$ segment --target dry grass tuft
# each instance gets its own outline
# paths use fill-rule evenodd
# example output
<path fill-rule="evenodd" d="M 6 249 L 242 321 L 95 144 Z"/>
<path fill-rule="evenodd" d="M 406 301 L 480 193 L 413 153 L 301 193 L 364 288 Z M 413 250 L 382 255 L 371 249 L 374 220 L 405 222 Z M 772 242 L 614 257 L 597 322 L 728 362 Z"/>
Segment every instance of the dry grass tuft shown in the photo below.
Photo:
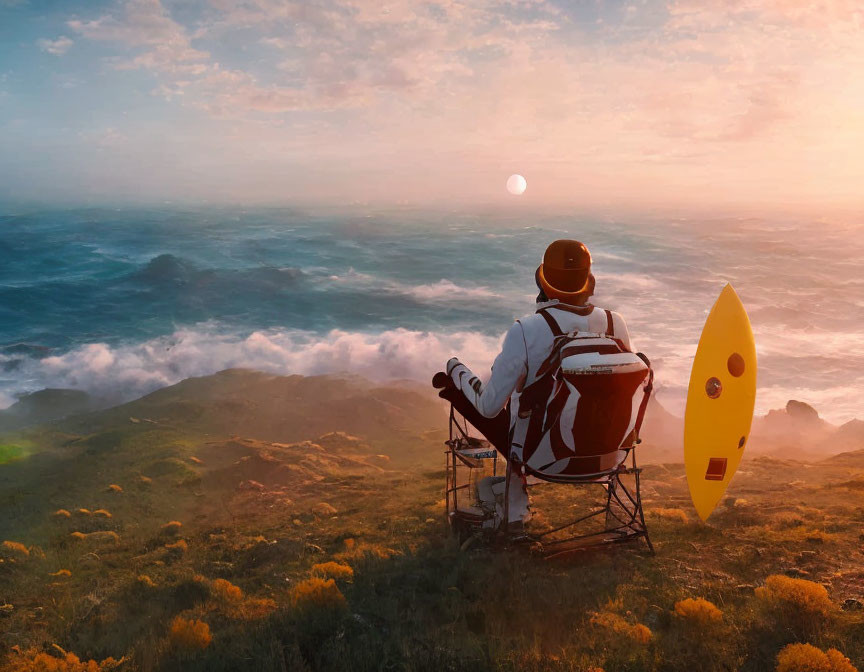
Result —
<path fill-rule="evenodd" d="M 858 672 L 849 659 L 836 649 L 830 649 L 826 652 L 809 644 L 796 643 L 788 645 L 781 650 L 777 657 L 776 672 Z"/>
<path fill-rule="evenodd" d="M 312 506 L 312 513 L 319 517 L 331 517 L 337 515 L 338 512 L 336 508 L 326 502 L 320 502 Z"/>
<path fill-rule="evenodd" d="M 213 593 L 219 598 L 226 601 L 235 602 L 242 600 L 244 595 L 242 589 L 228 581 L 220 578 L 214 580 L 211 585 Z"/>
<path fill-rule="evenodd" d="M 374 558 L 385 560 L 393 556 L 402 555 L 401 551 L 380 545 L 363 542 L 358 544 L 354 539 L 345 539 L 345 544 L 346 550 L 333 556 L 337 560 L 359 559 L 368 555 Z"/>
<path fill-rule="evenodd" d="M 298 609 L 316 608 L 314 607 L 341 610 L 348 607 L 344 596 L 336 585 L 333 579 L 322 579 L 314 577 L 296 584 L 291 593 L 291 604 Z"/>
<path fill-rule="evenodd" d="M 687 598 L 675 603 L 674 610 L 676 615 L 698 625 L 703 626 L 718 623 L 722 621 L 722 611 L 711 602 L 702 598 Z"/>
<path fill-rule="evenodd" d="M 30 552 L 26 546 L 18 542 L 10 541 L 7 540 L 2 543 L 2 548 L 6 553 L 8 555 L 13 557 L 26 558 L 30 556 Z"/>
<path fill-rule="evenodd" d="M 199 458 L 195 456 L 190 456 L 188 459 L 193 463 L 197 465 L 199 465 L 203 464 L 203 461 Z"/>
<path fill-rule="evenodd" d="M 113 531 L 97 531 L 89 533 L 83 533 L 79 531 L 74 531 L 69 535 L 76 540 L 81 540 L 101 542 L 109 542 L 118 543 L 120 539 L 119 535 Z"/>
<path fill-rule="evenodd" d="M 142 574 L 138 576 L 136 580 L 138 584 L 146 588 L 155 588 L 156 586 L 155 582 L 147 575 Z"/>
<path fill-rule="evenodd" d="M 112 514 L 108 511 L 104 509 L 99 509 L 92 512 L 95 517 L 112 518 Z"/>
<path fill-rule="evenodd" d="M 152 484 L 152 478 L 143 475 L 139 475 L 138 481 L 141 485 L 148 486 Z"/>
<path fill-rule="evenodd" d="M 236 617 L 248 620 L 252 620 L 266 617 L 276 610 L 277 606 L 276 602 L 272 599 L 268 598 L 255 598 L 244 601 L 235 614 Z"/>
<path fill-rule="evenodd" d="M 627 637 L 640 644 L 646 644 L 650 642 L 652 638 L 651 630 L 647 626 L 637 623 L 632 625 L 622 617 L 617 614 L 610 612 L 596 612 L 592 614 L 590 622 L 595 625 Z"/>
<path fill-rule="evenodd" d="M 646 511 L 651 515 L 663 519 L 682 523 L 684 524 L 689 523 L 689 518 L 684 510 L 677 508 L 653 508 Z"/>
<path fill-rule="evenodd" d="M 796 528 L 804 526 L 805 522 L 803 518 L 800 514 L 792 512 L 784 511 L 773 515 L 772 522 L 775 528 L 780 529 L 787 529 Z"/>
<path fill-rule="evenodd" d="M 348 580 L 353 579 L 354 572 L 351 566 L 331 561 L 329 562 L 314 564 L 311 569 L 311 573 L 315 576 L 326 578 L 341 579 Z"/>
<path fill-rule="evenodd" d="M 182 523 L 178 521 L 174 520 L 175 521 L 170 521 L 161 526 L 160 530 L 162 534 L 167 535 L 173 535 L 177 534 L 182 527 Z"/>
<path fill-rule="evenodd" d="M 124 491 L 123 490 L 121 486 L 116 484 L 110 484 L 107 489 L 107 491 L 116 493 L 120 493 Z"/>
<path fill-rule="evenodd" d="M 67 569 L 61 569 L 53 573 L 49 573 L 49 576 L 56 577 L 62 577 L 66 578 L 71 577 L 71 571 Z"/>
<path fill-rule="evenodd" d="M 57 518 L 71 518 L 71 512 L 65 509 L 57 509 L 59 510 L 55 511 L 52 515 Z"/>
<path fill-rule="evenodd" d="M 188 545 L 186 541 L 182 539 L 180 539 L 175 542 L 167 544 L 163 547 L 169 551 L 169 552 L 181 555 L 186 553 L 188 550 Z"/>
<path fill-rule="evenodd" d="M 172 621 L 169 635 L 171 644 L 175 647 L 189 649 L 205 649 L 210 645 L 212 638 L 209 625 L 205 622 L 200 620 L 186 619 L 178 616 Z"/>
<path fill-rule="evenodd" d="M 78 508 L 76 511 L 77 514 L 85 516 L 90 516 L 93 514 L 92 513 L 89 509 L 85 508 Z"/>

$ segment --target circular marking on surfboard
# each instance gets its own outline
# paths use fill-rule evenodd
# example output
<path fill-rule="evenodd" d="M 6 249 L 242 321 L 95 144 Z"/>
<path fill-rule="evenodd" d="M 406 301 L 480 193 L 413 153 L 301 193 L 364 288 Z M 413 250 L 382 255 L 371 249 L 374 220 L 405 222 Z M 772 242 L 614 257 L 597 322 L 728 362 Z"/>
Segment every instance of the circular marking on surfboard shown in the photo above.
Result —
<path fill-rule="evenodd" d="M 742 436 L 739 441 L 738 446 L 739 449 L 743 449 L 744 446 L 746 442 L 746 437 L 744 436 Z"/>
<path fill-rule="evenodd" d="M 707 396 L 712 399 L 715 399 L 719 397 L 722 391 L 722 384 L 720 380 L 715 377 L 710 377 L 706 382 L 705 388 Z"/>
<path fill-rule="evenodd" d="M 745 360 L 739 353 L 735 352 L 729 356 L 727 363 L 727 368 L 730 374 L 736 378 L 742 376 L 745 370 Z"/>

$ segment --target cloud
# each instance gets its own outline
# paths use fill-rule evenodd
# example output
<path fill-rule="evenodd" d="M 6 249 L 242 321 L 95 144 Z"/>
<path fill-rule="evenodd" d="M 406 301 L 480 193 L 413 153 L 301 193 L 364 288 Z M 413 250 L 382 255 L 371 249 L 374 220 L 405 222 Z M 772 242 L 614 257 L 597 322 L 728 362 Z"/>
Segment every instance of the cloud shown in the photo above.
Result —
<path fill-rule="evenodd" d="M 36 44 L 43 51 L 55 55 L 64 55 L 75 42 L 68 37 L 62 36 L 54 40 L 46 39 L 39 39 Z"/>
<path fill-rule="evenodd" d="M 202 130 L 232 121 L 196 146 L 224 148 L 225 162 L 239 160 L 260 170 L 255 184 L 263 184 L 278 167 L 311 162 L 328 176 L 324 194 L 339 180 L 352 190 L 346 197 L 439 201 L 454 194 L 481 201 L 499 196 L 501 172 L 531 172 L 530 202 L 612 203 L 715 198 L 728 186 L 741 200 L 839 199 L 856 203 L 864 160 L 847 152 L 864 134 L 857 111 L 864 102 L 864 85 L 855 74 L 864 70 L 863 5 L 857 0 L 674 0 L 625 4 L 609 1 L 574 3 L 561 0 L 390 0 L 384 4 L 361 0 L 207 0 L 201 3 L 165 3 L 155 0 L 120 0 L 95 15 L 72 17 L 67 24 L 81 38 L 109 45 L 108 64 L 116 69 L 148 71 L 156 81 L 147 90 L 198 116 Z M 359 164 L 370 177 L 357 180 Z"/>
<path fill-rule="evenodd" d="M 119 147 L 128 141 L 128 137 L 111 126 L 100 130 L 89 132 L 82 132 L 78 134 L 81 139 L 85 141 L 88 145 L 101 149 L 111 149 Z"/>
<path fill-rule="evenodd" d="M 88 21 L 73 19 L 68 21 L 68 26 L 85 38 L 98 41 L 112 42 L 135 48 L 147 48 L 144 52 L 129 60 L 122 60 L 116 63 L 117 69 L 145 68 L 163 71 L 185 73 L 196 72 L 196 66 L 192 63 L 206 60 L 209 54 L 192 47 L 189 35 L 182 25 L 174 21 L 159 0 L 127 0 L 119 14 L 108 14 Z"/>

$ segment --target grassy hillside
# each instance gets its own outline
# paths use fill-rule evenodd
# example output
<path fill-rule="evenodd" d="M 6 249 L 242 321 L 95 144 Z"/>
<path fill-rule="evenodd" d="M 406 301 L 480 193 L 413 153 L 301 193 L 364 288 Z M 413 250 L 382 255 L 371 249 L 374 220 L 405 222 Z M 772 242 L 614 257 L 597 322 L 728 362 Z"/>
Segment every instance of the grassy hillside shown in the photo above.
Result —
<path fill-rule="evenodd" d="M 236 370 L 181 383 L 129 404 L 28 429 L 4 438 L 8 459 L 0 468 L 0 546 L 0 670 L 443 670 L 772 670 L 780 653 L 786 670 L 844 670 L 842 656 L 864 667 L 864 453 L 811 463 L 762 456 L 744 461 L 724 504 L 705 525 L 694 520 L 681 463 L 651 464 L 644 470 L 646 509 L 657 556 L 647 556 L 642 545 L 588 552 L 551 562 L 522 551 L 492 551 L 475 544 L 464 550 L 449 536 L 443 518 L 443 409 L 427 391 L 407 385 L 380 387 L 359 379 L 281 377 Z M 544 485 L 535 491 L 536 527 L 589 502 L 565 487 Z"/>

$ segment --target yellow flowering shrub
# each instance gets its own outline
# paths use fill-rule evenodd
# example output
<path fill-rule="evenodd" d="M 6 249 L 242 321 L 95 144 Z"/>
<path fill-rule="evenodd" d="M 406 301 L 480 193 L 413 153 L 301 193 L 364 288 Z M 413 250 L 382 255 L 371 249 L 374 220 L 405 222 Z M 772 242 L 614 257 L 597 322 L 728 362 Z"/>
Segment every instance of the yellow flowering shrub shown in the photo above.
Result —
<path fill-rule="evenodd" d="M 653 635 L 648 627 L 642 624 L 631 624 L 625 619 L 619 615 L 611 612 L 595 612 L 591 617 L 590 622 L 595 625 L 612 631 L 616 633 L 627 637 L 638 643 L 647 644 L 651 640 Z"/>
<path fill-rule="evenodd" d="M 755 589 L 755 595 L 760 601 L 768 606 L 803 612 L 813 615 L 827 616 L 834 611 L 834 607 L 824 586 L 804 579 L 793 578 L 783 575 L 772 575 L 767 578 L 764 586 Z"/>
<path fill-rule="evenodd" d="M 110 484 L 107 489 L 108 491 L 116 493 L 120 493 L 124 491 L 123 490 L 121 486 L 116 484 Z"/>
<path fill-rule="evenodd" d="M 833 648 L 827 650 L 826 655 L 832 667 L 831 668 L 832 672 L 858 672 L 857 668 L 851 663 L 851 661 L 838 650 Z"/>
<path fill-rule="evenodd" d="M 312 575 L 327 578 L 351 580 L 354 574 L 352 567 L 348 565 L 330 561 L 329 562 L 314 564 L 311 569 Z"/>
<path fill-rule="evenodd" d="M 199 620 L 187 619 L 177 616 L 172 620 L 169 637 L 171 642 L 175 647 L 189 649 L 206 649 L 212 641 L 212 637 L 209 626 L 206 622 Z"/>
<path fill-rule="evenodd" d="M 142 574 L 137 577 L 137 583 L 142 586 L 148 588 L 154 588 L 156 585 L 154 581 L 147 575 Z"/>
<path fill-rule="evenodd" d="M 857 672 L 857 670 L 843 654 L 835 649 L 830 649 L 826 652 L 810 644 L 795 643 L 785 646 L 777 656 L 776 672 Z"/>
<path fill-rule="evenodd" d="M 104 509 L 96 509 L 98 510 L 93 511 L 93 515 L 98 517 L 111 518 L 112 518 L 112 515 L 108 510 Z"/>
<path fill-rule="evenodd" d="M 291 602 L 294 607 L 303 609 L 311 607 L 329 608 L 339 610 L 344 609 L 347 605 L 345 598 L 332 578 L 326 580 L 314 577 L 300 582 L 293 587 L 291 594 Z"/>
<path fill-rule="evenodd" d="M 674 613 L 678 616 L 698 625 L 703 626 L 711 624 L 718 623 L 722 620 L 722 611 L 711 602 L 702 598 L 687 598 L 677 602 L 674 606 Z"/>
<path fill-rule="evenodd" d="M 188 545 L 186 541 L 182 539 L 180 539 L 175 542 L 167 544 L 163 547 L 170 552 L 175 553 L 181 555 L 185 553 L 188 549 Z"/>
<path fill-rule="evenodd" d="M 59 654 L 59 657 L 32 649 L 25 652 L 15 653 L 8 663 L 0 667 L 0 672 L 107 672 L 115 669 L 123 663 L 125 659 L 116 660 L 110 657 L 100 662 L 94 660 L 82 661 L 74 654 L 66 652 L 55 646 Z"/>
<path fill-rule="evenodd" d="M 772 575 L 767 578 L 764 586 L 755 589 L 755 595 L 763 610 L 765 618 L 775 621 L 771 627 L 790 630 L 799 640 L 821 634 L 834 616 L 836 610 L 824 586 L 807 580 L 794 578 L 782 575 Z"/>
<path fill-rule="evenodd" d="M 59 509 L 52 514 L 54 517 L 61 518 L 70 518 L 71 514 L 68 510 L 64 509 Z"/>
<path fill-rule="evenodd" d="M 2 548 L 5 553 L 10 556 L 15 556 L 24 558 L 29 557 L 30 553 L 29 549 L 25 545 L 18 542 L 10 541 L 7 540 L 2 543 Z"/>
<path fill-rule="evenodd" d="M 221 599 L 228 601 L 239 601 L 243 599 L 243 592 L 239 587 L 224 579 L 219 578 L 213 581 L 211 587 L 214 594 Z"/>
<path fill-rule="evenodd" d="M 56 577 L 62 577 L 66 578 L 71 577 L 71 571 L 67 569 L 61 569 L 53 573 L 49 573 L 49 576 Z"/>

